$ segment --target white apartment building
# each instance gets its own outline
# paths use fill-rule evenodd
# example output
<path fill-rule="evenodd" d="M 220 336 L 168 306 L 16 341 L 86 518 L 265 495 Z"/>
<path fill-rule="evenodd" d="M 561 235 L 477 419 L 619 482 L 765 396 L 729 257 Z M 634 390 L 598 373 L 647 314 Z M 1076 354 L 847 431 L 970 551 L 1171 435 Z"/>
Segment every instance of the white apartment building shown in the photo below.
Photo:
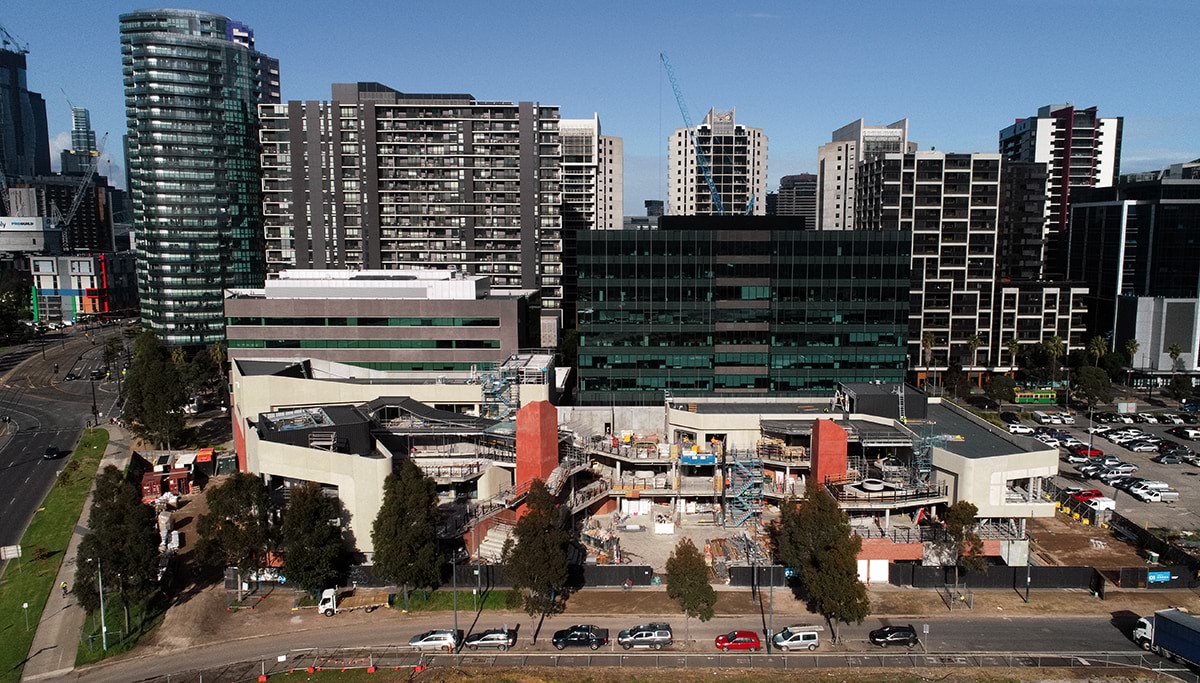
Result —
<path fill-rule="evenodd" d="M 861 118 L 834 131 L 831 142 L 819 147 L 818 155 L 816 227 L 823 230 L 855 230 L 856 175 L 859 164 L 882 154 L 916 152 L 916 144 L 908 141 L 908 119 L 903 119 L 885 126 L 867 126 Z"/>
<path fill-rule="evenodd" d="M 761 130 L 736 123 L 736 109 L 720 113 L 711 108 L 703 121 L 694 131 L 695 141 L 705 153 L 725 214 L 766 215 L 768 137 Z M 668 193 L 670 215 L 713 215 L 718 213 L 705 177 L 699 164 L 691 133 L 685 128 L 675 129 L 669 144 Z"/>
<path fill-rule="evenodd" d="M 588 119 L 560 119 L 559 130 L 562 141 L 562 192 L 564 229 L 594 229 L 607 230 L 620 229 L 623 224 L 623 139 L 616 137 L 602 135 L 598 114 Z"/>

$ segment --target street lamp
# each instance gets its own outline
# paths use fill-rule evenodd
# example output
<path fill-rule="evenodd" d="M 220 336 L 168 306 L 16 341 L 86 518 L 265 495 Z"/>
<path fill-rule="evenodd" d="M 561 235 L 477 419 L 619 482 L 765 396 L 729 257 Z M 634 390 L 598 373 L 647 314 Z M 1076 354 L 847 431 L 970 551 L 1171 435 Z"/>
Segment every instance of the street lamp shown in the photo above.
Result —
<path fill-rule="evenodd" d="M 99 426 L 98 420 L 99 418 L 99 411 L 96 403 L 95 384 L 95 379 L 90 379 L 92 399 L 92 404 L 91 411 L 93 415 L 93 426 Z"/>
<path fill-rule="evenodd" d="M 95 559 L 97 567 L 97 576 L 99 595 L 99 601 L 101 621 L 102 646 L 104 651 L 107 651 L 107 624 L 105 616 L 104 597 L 102 578 L 102 569 L 100 559 Z M 89 564 L 93 560 L 89 558 L 88 560 Z"/>

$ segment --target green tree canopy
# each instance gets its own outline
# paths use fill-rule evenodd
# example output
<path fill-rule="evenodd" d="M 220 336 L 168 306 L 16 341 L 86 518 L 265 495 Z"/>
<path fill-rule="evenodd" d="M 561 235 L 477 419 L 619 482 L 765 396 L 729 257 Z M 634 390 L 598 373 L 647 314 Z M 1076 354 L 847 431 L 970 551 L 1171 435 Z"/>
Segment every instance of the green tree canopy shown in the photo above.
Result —
<path fill-rule="evenodd" d="M 137 338 L 132 365 L 123 384 L 124 412 L 131 429 L 137 436 L 161 446 L 178 440 L 184 429 L 182 408 L 187 399 L 186 388 L 169 351 L 152 332 L 144 332 Z"/>
<path fill-rule="evenodd" d="M 526 511 L 516 524 L 513 535 L 506 544 L 503 553 L 505 573 L 515 589 L 522 591 L 524 609 L 531 616 L 546 616 L 560 612 L 564 604 L 568 578 L 568 549 L 569 537 L 564 529 L 556 500 L 540 479 L 534 479 L 525 500 Z"/>
<path fill-rule="evenodd" d="M 1110 403 L 1113 399 L 1112 382 L 1107 372 L 1101 369 L 1093 367 L 1083 367 L 1072 377 L 1075 391 L 1092 407 L 1101 404 Z"/>
<path fill-rule="evenodd" d="M 325 494 L 319 485 L 312 482 L 291 488 L 289 499 L 282 515 L 279 538 L 284 564 L 284 573 L 289 582 L 310 593 L 316 593 L 325 588 L 334 587 L 349 568 L 349 555 L 341 529 L 343 510 L 339 500 Z"/>
<path fill-rule="evenodd" d="M 409 591 L 413 588 L 433 588 L 439 584 L 441 560 L 437 544 L 437 533 L 440 520 L 435 482 L 423 473 L 418 466 L 409 459 L 405 459 L 397 472 L 388 476 L 384 483 L 383 501 L 372 528 L 375 570 L 380 577 L 403 588 L 406 611 L 409 606 Z"/>
<path fill-rule="evenodd" d="M 944 557 L 955 567 L 955 587 L 959 585 L 959 570 L 962 566 L 976 571 L 984 569 L 983 544 L 975 529 L 977 522 L 976 517 L 978 510 L 974 504 L 966 501 L 959 501 L 946 508 L 941 517 L 944 527 L 944 533 L 935 543 L 940 549 Z"/>
<path fill-rule="evenodd" d="M 666 564 L 667 580 L 667 595 L 678 602 L 685 615 L 685 624 L 688 628 L 688 634 L 686 639 L 690 641 L 690 618 L 697 617 L 704 623 L 713 618 L 716 594 L 709 581 L 708 568 L 704 561 L 703 555 L 689 538 L 680 539 Z"/>
<path fill-rule="evenodd" d="M 117 591 L 129 598 L 125 604 L 146 598 L 156 589 L 159 537 L 157 532 L 155 512 L 151 507 L 142 503 L 138 489 L 114 466 L 109 465 L 98 474 L 89 515 L 88 530 L 81 541 L 76 558 L 76 576 L 73 590 L 81 605 L 90 612 L 98 609 L 97 567 L 102 567 L 106 593 Z"/>
<path fill-rule="evenodd" d="M 272 540 L 269 519 L 268 489 L 259 477 L 249 473 L 237 472 L 219 486 L 209 489 L 207 493 L 209 512 L 199 517 L 197 528 L 199 539 L 197 550 L 199 556 L 210 563 L 220 567 L 236 566 L 239 571 L 238 599 L 242 599 L 241 578 L 249 571 L 261 567 Z"/>
<path fill-rule="evenodd" d="M 858 578 L 857 555 L 861 548 L 861 538 L 852 534 L 848 518 L 828 492 L 812 483 L 802 501 L 789 500 L 784 503 L 778 529 L 777 549 L 782 560 L 797 573 L 812 608 L 826 619 L 837 639 L 836 623 L 861 623 L 869 613 L 870 605 L 865 587 Z"/>
<path fill-rule="evenodd" d="M 1093 358 L 1095 367 L 1099 367 L 1100 359 L 1104 357 L 1108 349 L 1108 342 L 1101 336 L 1095 336 L 1089 341 L 1087 349 L 1087 354 Z"/>
<path fill-rule="evenodd" d="M 1015 401 L 1015 392 L 1016 386 L 1015 382 L 1012 378 L 1005 375 L 996 375 L 990 379 L 985 388 L 985 392 L 988 397 L 998 402 L 1011 402 Z"/>

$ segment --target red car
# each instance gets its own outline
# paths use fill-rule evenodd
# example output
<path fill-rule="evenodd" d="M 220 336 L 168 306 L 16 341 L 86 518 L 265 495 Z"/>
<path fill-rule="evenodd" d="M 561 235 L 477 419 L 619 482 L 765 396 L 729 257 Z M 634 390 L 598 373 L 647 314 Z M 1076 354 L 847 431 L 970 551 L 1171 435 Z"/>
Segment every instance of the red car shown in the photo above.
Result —
<path fill-rule="evenodd" d="M 761 650 L 761 644 L 758 636 L 755 632 L 749 631 L 734 631 L 717 636 L 715 640 L 715 644 L 717 648 L 724 651 L 735 650 L 748 650 L 757 651 Z"/>
<path fill-rule="evenodd" d="M 1071 447 L 1068 449 L 1072 454 L 1081 455 L 1088 457 L 1099 457 L 1104 455 L 1103 451 L 1094 448 L 1090 448 L 1085 444 L 1080 444 Z"/>
<path fill-rule="evenodd" d="M 1071 497 L 1082 502 L 1085 502 L 1091 499 L 1096 498 L 1104 497 L 1104 493 L 1100 490 L 1092 489 L 1078 492 Z"/>

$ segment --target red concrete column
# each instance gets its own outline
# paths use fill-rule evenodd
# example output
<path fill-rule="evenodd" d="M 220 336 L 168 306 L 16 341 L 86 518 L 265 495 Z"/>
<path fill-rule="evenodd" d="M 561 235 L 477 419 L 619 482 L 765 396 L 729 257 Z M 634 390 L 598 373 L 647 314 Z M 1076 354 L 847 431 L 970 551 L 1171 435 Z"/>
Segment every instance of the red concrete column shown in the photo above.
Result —
<path fill-rule="evenodd" d="M 517 412 L 516 453 L 516 472 L 515 483 L 519 486 L 535 478 L 545 481 L 558 464 L 558 417 L 557 410 L 549 401 L 539 401 L 525 405 Z"/>
<path fill-rule="evenodd" d="M 832 420 L 820 419 L 814 423 L 812 437 L 811 470 L 813 481 L 820 486 L 828 480 L 840 480 L 845 477 L 848 466 L 848 439 L 847 432 Z"/>

